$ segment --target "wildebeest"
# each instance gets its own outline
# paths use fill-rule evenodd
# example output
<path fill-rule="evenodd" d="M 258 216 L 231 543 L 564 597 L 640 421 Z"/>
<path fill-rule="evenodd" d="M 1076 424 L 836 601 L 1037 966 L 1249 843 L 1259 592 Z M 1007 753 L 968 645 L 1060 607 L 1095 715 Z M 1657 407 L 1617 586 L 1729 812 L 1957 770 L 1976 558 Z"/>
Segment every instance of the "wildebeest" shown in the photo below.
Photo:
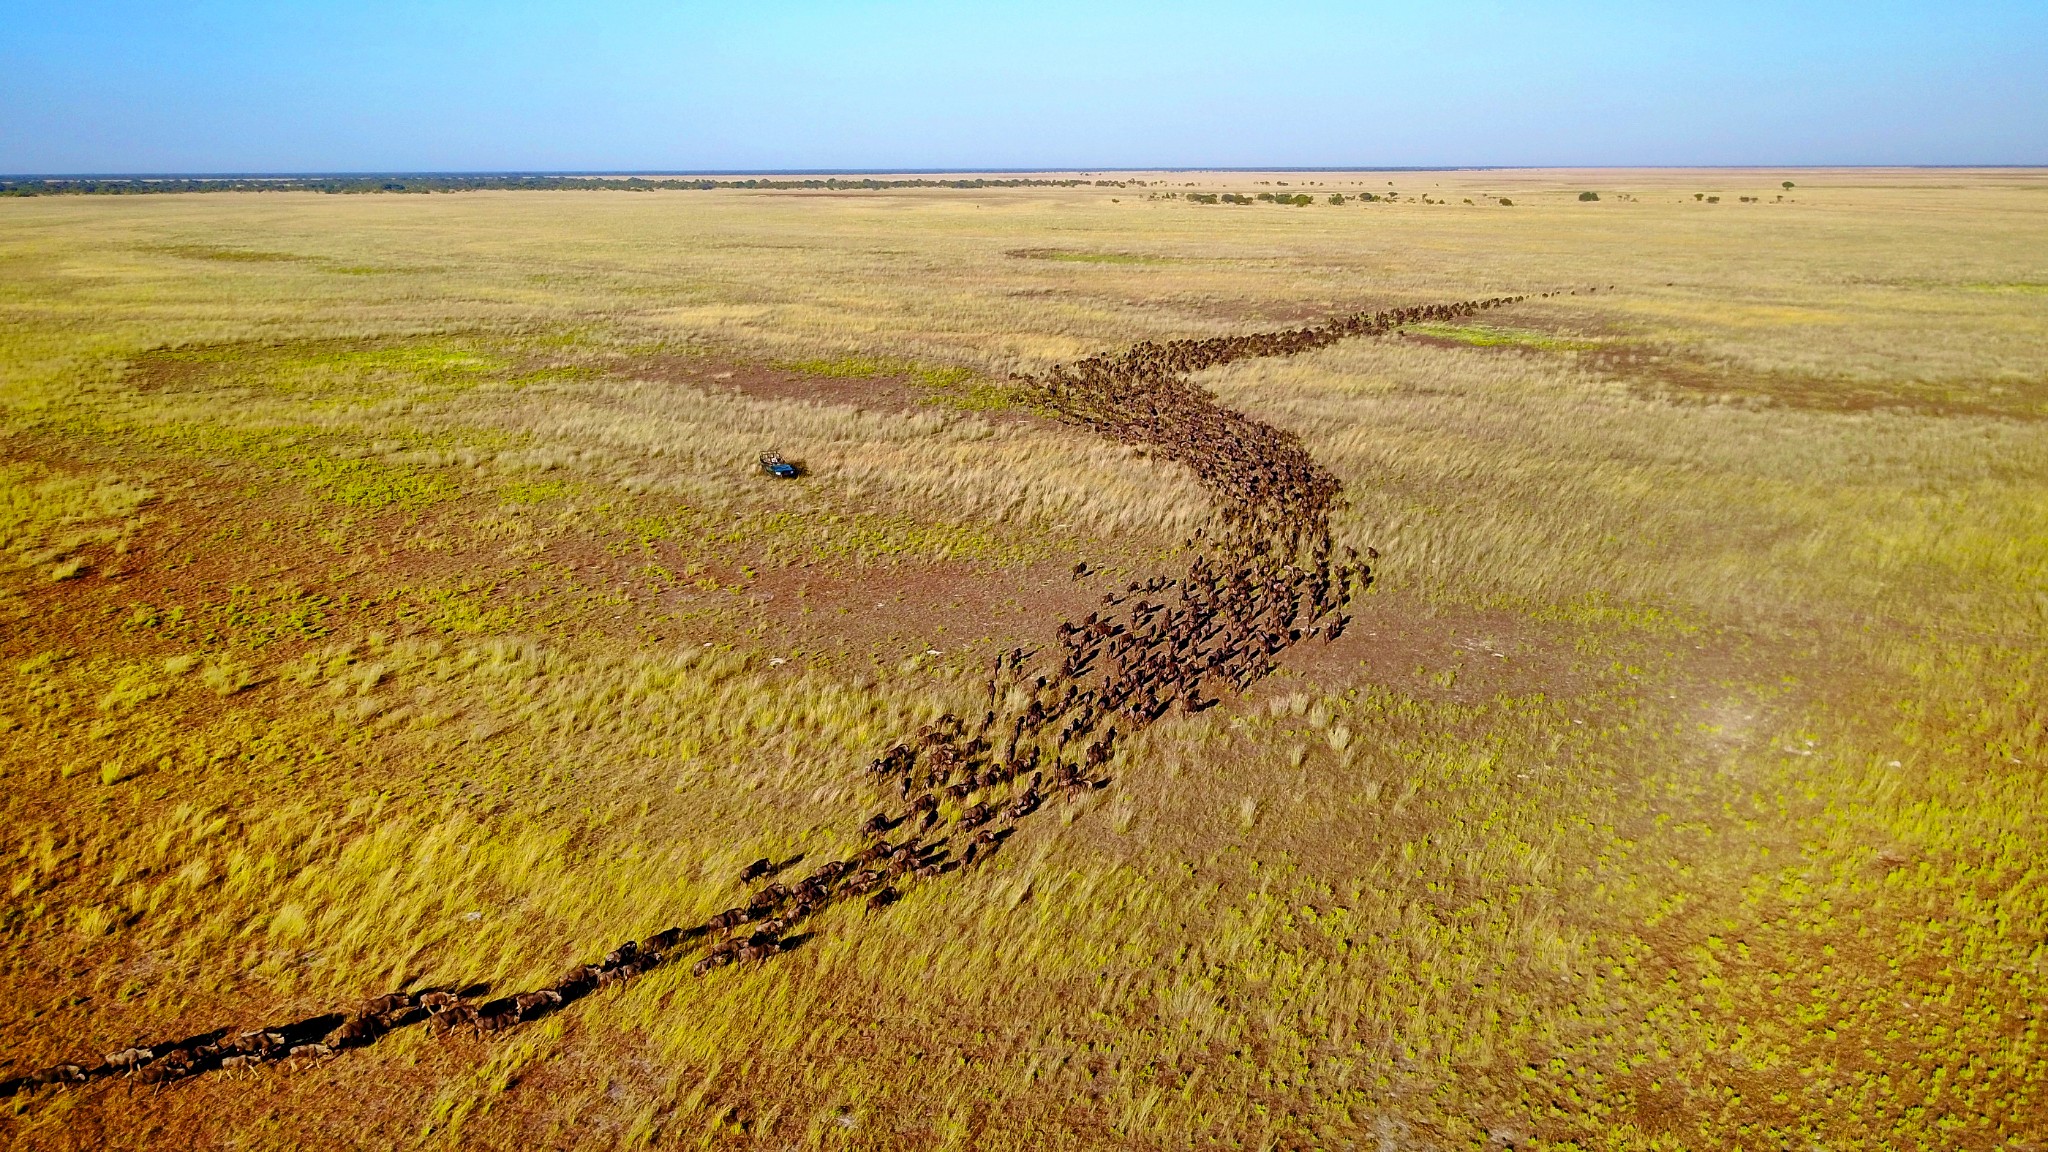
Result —
<path fill-rule="evenodd" d="M 530 1019 L 564 1002 L 560 992 L 549 989 L 519 993 L 513 997 L 514 1004 L 522 1019 Z"/>
<path fill-rule="evenodd" d="M 518 1006 L 512 998 L 507 997 L 488 1002 L 478 1007 L 475 1012 L 474 1021 L 478 1028 L 484 1031 L 497 1031 L 509 1028 L 517 1024 L 520 1018 Z"/>

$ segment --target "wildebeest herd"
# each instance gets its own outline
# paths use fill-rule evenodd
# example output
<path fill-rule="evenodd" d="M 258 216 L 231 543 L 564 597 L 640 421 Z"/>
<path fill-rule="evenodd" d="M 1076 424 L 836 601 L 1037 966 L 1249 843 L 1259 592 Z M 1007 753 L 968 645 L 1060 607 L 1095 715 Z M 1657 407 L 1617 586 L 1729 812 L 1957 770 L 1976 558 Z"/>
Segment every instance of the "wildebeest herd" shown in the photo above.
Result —
<path fill-rule="evenodd" d="M 1342 485 L 1306 453 L 1297 437 L 1220 405 L 1185 374 L 1240 359 L 1293 354 L 1415 323 L 1452 321 L 1525 298 L 1508 297 L 1347 316 L 1322 325 L 1269 333 L 1138 345 L 1015 382 L 1063 419 L 1185 464 L 1220 506 L 1223 524 L 1181 576 L 1162 576 L 1109 593 L 1088 617 L 1059 625 L 1056 652 L 1012 650 L 995 659 L 979 719 L 948 714 L 876 757 L 867 773 L 895 801 L 857 826 L 857 849 L 796 876 L 801 860 L 758 860 L 742 871 L 745 898 L 701 923 L 623 942 L 596 962 L 575 964 L 552 986 L 490 999 L 484 987 L 400 991 L 373 997 L 352 1009 L 249 1030 L 227 1029 L 128 1048 L 91 1064 L 60 1064 L 0 1083 L 0 1096 L 46 1084 L 76 1084 L 117 1077 L 158 1084 L 202 1073 L 358 1049 L 415 1023 L 435 1031 L 503 1031 L 662 966 L 688 961 L 694 974 L 764 960 L 803 944 L 806 924 L 829 907 L 861 901 L 870 912 L 888 907 L 909 886 L 978 864 L 1000 849 L 1018 825 L 1052 801 L 1103 787 L 1120 743 L 1177 708 L 1193 712 L 1214 704 L 1213 685 L 1242 691 L 1271 670 L 1279 653 L 1306 638 L 1341 636 L 1351 598 L 1369 585 L 1371 556 L 1333 545 L 1328 521 Z"/>

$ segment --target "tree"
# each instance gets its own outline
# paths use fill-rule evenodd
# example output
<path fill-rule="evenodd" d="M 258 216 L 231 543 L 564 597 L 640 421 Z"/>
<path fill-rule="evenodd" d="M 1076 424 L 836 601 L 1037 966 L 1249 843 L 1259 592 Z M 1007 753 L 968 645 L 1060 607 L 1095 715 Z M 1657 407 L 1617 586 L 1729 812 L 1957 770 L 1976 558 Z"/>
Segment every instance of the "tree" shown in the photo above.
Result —
<path fill-rule="evenodd" d="M 1794 182 L 1790 180 L 1782 181 L 1782 186 L 1784 189 L 1789 191 L 1795 187 Z"/>

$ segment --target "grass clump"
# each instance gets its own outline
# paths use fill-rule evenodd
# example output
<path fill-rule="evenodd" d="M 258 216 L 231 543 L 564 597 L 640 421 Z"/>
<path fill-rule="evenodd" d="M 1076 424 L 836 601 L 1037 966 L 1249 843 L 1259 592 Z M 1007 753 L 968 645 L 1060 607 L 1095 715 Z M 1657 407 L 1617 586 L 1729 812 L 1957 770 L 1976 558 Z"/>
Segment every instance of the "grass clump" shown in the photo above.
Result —
<path fill-rule="evenodd" d="M 256 683 L 257 678 L 255 670 L 247 664 L 231 660 L 217 659 L 207 663 L 200 672 L 201 681 L 215 694 L 223 697 L 235 695 Z"/>
<path fill-rule="evenodd" d="M 89 562 L 77 553 L 93 546 L 115 545 L 140 526 L 139 513 L 155 496 L 147 486 L 110 476 L 91 477 L 62 473 L 36 464 L 0 464 L 0 554 L 16 565 L 30 567 L 47 565 L 51 580 L 63 581 L 85 573 Z"/>

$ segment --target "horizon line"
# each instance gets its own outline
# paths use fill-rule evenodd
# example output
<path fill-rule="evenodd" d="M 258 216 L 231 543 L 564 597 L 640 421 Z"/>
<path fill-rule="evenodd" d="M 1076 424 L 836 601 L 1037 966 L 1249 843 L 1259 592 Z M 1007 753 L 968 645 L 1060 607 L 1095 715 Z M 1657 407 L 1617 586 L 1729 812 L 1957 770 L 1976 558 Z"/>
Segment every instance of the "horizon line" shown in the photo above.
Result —
<path fill-rule="evenodd" d="M 1526 164 L 1192 166 L 1066 167 L 636 169 L 383 169 L 272 171 L 0 173 L 0 180 L 295 180 L 337 178 L 404 177 L 696 178 L 746 176 L 837 177 L 984 175 L 1191 173 L 1498 172 L 1566 170 L 1573 171 L 1727 171 L 1778 170 L 1833 171 L 1912 170 L 1940 171 L 2048 169 L 2048 161 L 2033 163 L 1874 163 L 1852 164 L 1789 163 L 1707 164 Z"/>

